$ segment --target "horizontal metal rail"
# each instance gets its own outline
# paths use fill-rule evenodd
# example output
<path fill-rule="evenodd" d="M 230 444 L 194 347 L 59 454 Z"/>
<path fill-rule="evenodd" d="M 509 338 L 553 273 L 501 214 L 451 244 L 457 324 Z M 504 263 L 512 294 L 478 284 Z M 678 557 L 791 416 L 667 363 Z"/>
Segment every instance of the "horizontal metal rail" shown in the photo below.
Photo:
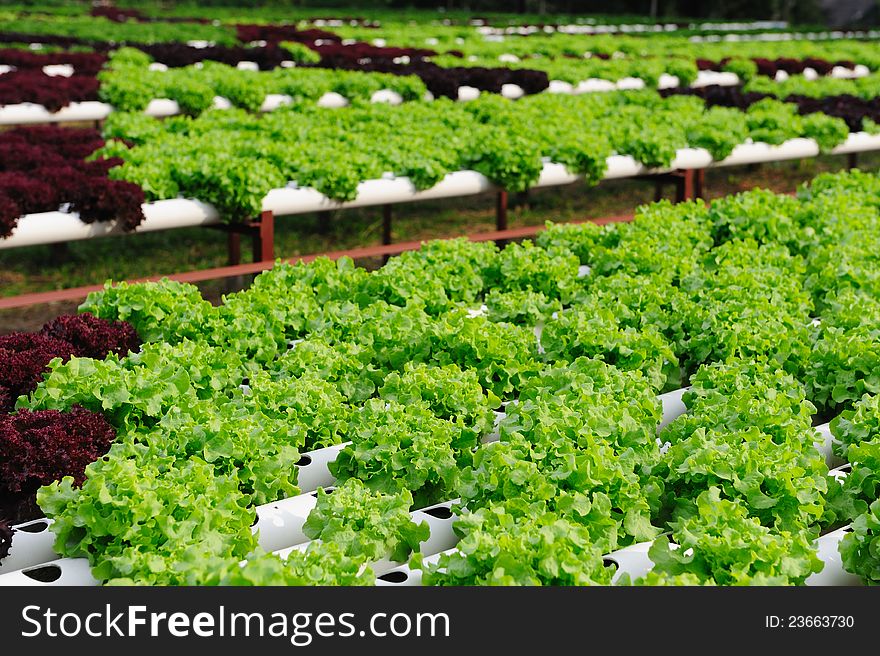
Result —
<path fill-rule="evenodd" d="M 217 279 L 255 274 L 273 268 L 275 261 L 268 260 L 228 266 L 134 279 L 127 282 L 144 282 L 155 281 L 166 278 L 180 282 L 194 283 Z M 321 257 L 326 257 L 334 260 L 346 257 L 361 259 L 383 257 L 419 249 L 424 241 L 410 241 L 292 257 L 285 260 L 290 263 L 301 262 L 307 263 Z M 77 300 L 83 298 L 92 292 L 102 290 L 104 285 L 92 285 L 53 291 L 25 294 L 0 299 L 0 309 L 16 308 L 48 303 Z M 544 230 L 544 226 L 526 226 L 504 230 L 463 235 L 472 241 L 501 241 L 521 239 L 533 236 Z M 593 222 L 601 225 L 614 222 L 625 222 L 633 220 L 633 215 L 624 215 L 574 221 L 569 223 Z"/>

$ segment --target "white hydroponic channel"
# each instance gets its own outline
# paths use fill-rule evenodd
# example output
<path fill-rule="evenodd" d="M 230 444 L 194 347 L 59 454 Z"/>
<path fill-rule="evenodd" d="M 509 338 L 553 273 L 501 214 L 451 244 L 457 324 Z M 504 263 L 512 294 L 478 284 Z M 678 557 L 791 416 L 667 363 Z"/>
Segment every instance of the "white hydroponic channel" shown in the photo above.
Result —
<path fill-rule="evenodd" d="M 388 173 L 385 177 L 360 183 L 354 201 L 336 202 L 313 188 L 300 187 L 293 181 L 287 187 L 270 190 L 263 200 L 262 209 L 278 216 L 467 196 L 499 190 L 488 178 L 479 172 L 466 170 L 451 173 L 435 186 L 424 190 L 418 190 L 409 178 Z M 603 179 L 608 180 L 663 173 L 675 170 L 689 170 L 811 158 L 820 155 L 820 147 L 814 139 L 796 138 L 777 145 L 755 142 L 741 143 L 725 160 L 715 161 L 707 150 L 700 148 L 679 149 L 669 168 L 650 169 L 629 155 L 612 155 L 607 160 L 607 169 Z M 83 223 L 75 212 L 60 211 L 36 213 L 21 217 L 11 236 L 0 240 L 0 250 L 19 247 L 80 240 L 126 233 L 116 221 L 107 222 Z M 222 222 L 218 210 L 210 204 L 194 199 L 178 198 L 143 204 L 145 219 L 133 232 L 146 232 L 216 224 Z M 546 161 L 539 179 L 532 187 L 538 188 L 576 183 L 583 176 L 571 172 L 562 164 Z M 848 154 L 880 150 L 880 135 L 857 132 L 850 134 L 846 141 L 832 150 L 830 154 Z"/>
<path fill-rule="evenodd" d="M 298 484 L 303 493 L 297 496 L 256 507 L 257 520 L 253 526 L 260 548 L 283 557 L 294 550 L 307 548 L 309 539 L 303 531 L 303 525 L 317 502 L 317 488 L 331 489 L 336 481 L 327 467 L 347 444 L 343 443 L 305 453 L 298 465 Z M 0 586 L 34 586 L 99 585 L 91 574 L 87 559 L 82 558 L 59 558 L 53 549 L 54 535 L 50 530 L 51 520 L 41 519 L 16 526 L 10 553 L 0 566 Z M 430 537 L 420 544 L 420 551 L 427 561 L 436 561 L 441 554 L 455 550 L 458 539 L 452 529 L 455 517 L 451 509 L 459 500 L 454 499 L 412 512 L 415 523 L 426 522 L 430 529 Z M 817 541 L 817 552 L 825 565 L 823 571 L 806 580 L 807 585 L 861 585 L 859 578 L 843 570 L 837 546 L 849 528 L 845 527 L 821 536 Z M 605 561 L 618 567 L 613 581 L 626 574 L 633 578 L 643 575 L 653 566 L 648 557 L 649 542 L 629 546 L 606 555 Z M 377 574 L 377 585 L 421 585 L 421 571 L 383 559 L 370 565 Z M 663 412 L 658 428 L 658 441 L 662 441 L 662 429 L 686 410 L 682 398 L 687 387 L 658 396 Z M 816 445 L 837 477 L 846 476 L 846 467 L 832 452 L 832 437 L 827 423 L 816 427 L 819 439 Z M 484 438 L 484 443 L 496 442 L 500 436 L 496 432 Z M 496 412 L 496 427 L 505 416 L 504 412 Z"/>
<path fill-rule="evenodd" d="M 72 102 L 54 113 L 38 103 L 25 103 L 0 105 L 0 125 L 15 125 L 102 121 L 115 111 L 111 104 L 99 101 Z M 590 77 L 575 84 L 559 80 L 551 80 L 546 93 L 576 94 L 622 90 L 642 89 L 649 86 L 642 78 L 625 77 L 617 80 Z M 723 71 L 698 71 L 696 80 L 688 86 L 696 88 L 712 85 L 737 86 L 741 81 L 735 73 Z M 178 102 L 165 98 L 151 99 L 144 111 L 145 115 L 162 118 L 181 114 Z M 870 74 L 869 68 L 861 63 L 851 68 L 835 66 L 828 76 L 843 79 L 855 79 Z M 347 106 L 351 100 L 335 92 L 328 92 L 315 101 L 319 107 L 336 108 Z M 291 96 L 284 94 L 267 94 L 260 108 L 264 112 L 272 111 L 293 101 Z M 382 89 L 373 93 L 370 99 L 374 103 L 400 104 L 404 101 L 401 95 L 391 89 Z M 515 99 L 525 96 L 525 91 L 517 84 L 504 84 L 500 94 L 506 98 Z M 480 89 L 462 85 L 457 91 L 457 100 L 462 101 L 473 100 L 481 94 Z M 657 88 L 662 89 L 680 87 L 679 77 L 665 73 L 659 77 Z M 51 75 L 70 76 L 74 71 L 68 64 L 43 67 Z M 226 97 L 215 96 L 213 106 L 219 109 L 228 109 L 233 105 Z M 259 70 L 256 62 L 242 61 L 236 67 L 242 70 Z M 814 69 L 806 68 L 803 75 L 811 81 L 820 77 Z M 168 70 L 166 66 L 155 63 L 150 65 L 150 69 L 156 71 Z M 13 67 L 0 65 L 0 75 L 13 71 Z M 788 75 L 780 71 L 775 79 L 780 82 L 788 79 Z M 426 99 L 433 98 L 429 93 Z"/>

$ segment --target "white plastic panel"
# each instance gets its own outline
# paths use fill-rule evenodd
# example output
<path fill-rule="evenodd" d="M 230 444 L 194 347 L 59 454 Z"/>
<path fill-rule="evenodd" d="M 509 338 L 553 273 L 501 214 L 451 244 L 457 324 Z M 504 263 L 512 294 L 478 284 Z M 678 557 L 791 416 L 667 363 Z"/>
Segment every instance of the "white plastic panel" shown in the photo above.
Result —
<path fill-rule="evenodd" d="M 317 505 L 317 497 L 313 494 L 309 493 L 257 507 L 257 521 L 253 527 L 258 533 L 258 542 L 260 547 L 266 551 L 276 551 L 306 542 L 309 538 L 303 533 L 302 528 L 310 512 Z"/>
<path fill-rule="evenodd" d="M 524 90 L 521 86 L 511 83 L 503 84 L 501 90 L 501 95 L 506 98 L 511 99 L 518 99 L 526 95 Z"/>
<path fill-rule="evenodd" d="M 59 559 L 53 548 L 55 536 L 49 528 L 52 521 L 44 518 L 19 524 L 13 527 L 14 531 L 9 553 L 0 563 L 0 575 L 54 560 Z"/>
<path fill-rule="evenodd" d="M 468 86 L 462 86 L 458 88 L 457 95 L 457 99 L 460 101 L 467 101 L 474 100 L 480 96 L 480 90 L 474 87 Z"/>
<path fill-rule="evenodd" d="M 690 87 L 697 88 L 713 85 L 728 86 L 733 86 L 741 83 L 738 77 L 735 73 L 722 71 L 698 71 L 697 76 Z"/>
<path fill-rule="evenodd" d="M 405 564 L 385 572 L 376 582 L 377 586 L 420 586 L 422 583 L 422 571 L 418 569 L 412 569 Z M 456 550 L 453 548 L 434 555 L 425 557 L 423 562 L 427 564 L 432 564 L 438 561 L 442 553 L 450 553 Z"/>
<path fill-rule="evenodd" d="M 348 100 L 341 95 L 335 92 L 327 92 L 317 100 L 317 104 L 319 107 L 330 108 L 340 108 L 348 105 Z"/>
<path fill-rule="evenodd" d="M 55 77 L 55 76 L 62 77 L 71 77 L 75 72 L 74 67 L 68 64 L 50 64 L 42 67 L 42 71 L 45 75 Z"/>
<path fill-rule="evenodd" d="M 817 448 L 824 457 L 829 468 L 833 468 L 838 467 L 844 464 L 845 460 L 835 455 L 833 449 L 834 445 L 838 443 L 831 433 L 829 423 L 825 423 L 814 427 L 820 437 L 821 441 L 817 443 Z"/>
<path fill-rule="evenodd" d="M 404 99 L 398 92 L 388 89 L 382 89 L 373 93 L 370 99 L 371 103 L 387 103 L 393 105 L 399 105 L 403 103 Z"/>
<path fill-rule="evenodd" d="M 609 80 L 598 78 L 590 78 L 580 82 L 575 86 L 574 91 L 575 94 L 613 91 L 617 88 L 615 83 Z"/>
<path fill-rule="evenodd" d="M 103 120 L 111 113 L 112 107 L 108 104 L 96 101 L 73 102 L 56 112 L 50 112 L 42 105 L 27 103 L 0 106 L 0 125 L 31 124 Z"/>
<path fill-rule="evenodd" d="M 680 81 L 678 77 L 674 75 L 664 73 L 659 76 L 657 85 L 658 89 L 676 88 L 676 87 L 680 86 Z"/>
<path fill-rule="evenodd" d="M 645 88 L 646 84 L 642 79 L 634 77 L 625 77 L 616 81 L 615 85 L 617 89 L 624 90 L 636 90 Z"/>
<path fill-rule="evenodd" d="M 176 101 L 169 99 L 152 99 L 144 111 L 146 115 L 154 117 L 167 117 L 176 115 L 180 113 L 180 106 Z M 109 111 L 112 111 L 112 107 L 108 106 Z"/>
<path fill-rule="evenodd" d="M 402 565 L 386 572 L 376 578 L 376 586 L 392 586 L 397 587 L 402 586 L 409 587 L 422 585 L 422 574 L 421 570 L 415 569 L 411 569 L 406 565 Z"/>
<path fill-rule="evenodd" d="M 299 488 L 305 493 L 313 492 L 319 487 L 328 487 L 334 485 L 335 479 L 328 469 L 328 464 L 333 461 L 349 442 L 319 449 L 303 454 L 299 465 L 297 483 Z"/>
<path fill-rule="evenodd" d="M 617 566 L 617 570 L 612 578 L 612 583 L 617 583 L 624 574 L 628 574 L 632 581 L 643 576 L 649 572 L 653 567 L 653 563 L 648 556 L 648 552 L 652 542 L 642 542 L 618 550 L 606 556 L 604 560 L 612 562 Z"/>
<path fill-rule="evenodd" d="M 9 586 L 95 586 L 99 583 L 91 574 L 89 563 L 85 558 L 64 558 L 5 574 L 0 575 L 0 587 Z"/>
<path fill-rule="evenodd" d="M 421 553 L 426 556 L 436 554 L 452 548 L 458 543 L 459 539 L 453 532 L 452 527 L 456 518 L 451 509 L 459 500 L 446 502 L 418 510 L 412 512 L 413 520 L 417 523 L 426 522 L 430 529 L 430 538 L 422 543 L 420 549 Z"/>
<path fill-rule="evenodd" d="M 559 80 L 550 80 L 547 92 L 559 94 L 570 94 L 574 92 L 574 87 L 571 83 Z"/>
<path fill-rule="evenodd" d="M 690 387 L 688 386 L 659 395 L 659 399 L 662 405 L 663 415 L 660 423 L 658 427 L 658 431 L 664 428 L 675 419 L 686 412 L 687 409 L 682 399 L 684 394 Z"/>
<path fill-rule="evenodd" d="M 864 585 L 859 577 L 844 570 L 838 547 L 840 541 L 849 530 L 845 527 L 822 536 L 817 541 L 819 558 L 824 562 L 823 570 L 810 576 L 805 583 L 809 586 L 859 586 Z"/>

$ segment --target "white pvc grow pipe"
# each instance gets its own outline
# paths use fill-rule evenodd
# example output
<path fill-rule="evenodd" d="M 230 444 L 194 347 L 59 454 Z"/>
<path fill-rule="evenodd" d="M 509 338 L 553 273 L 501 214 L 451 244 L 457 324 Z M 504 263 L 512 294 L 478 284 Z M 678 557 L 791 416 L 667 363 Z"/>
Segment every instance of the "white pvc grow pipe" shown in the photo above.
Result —
<path fill-rule="evenodd" d="M 115 110 L 110 104 L 97 101 L 72 102 L 56 112 L 50 112 L 42 105 L 31 103 L 0 105 L 0 125 L 16 125 L 73 122 L 87 122 L 104 120 Z M 645 88 L 647 84 L 642 78 L 625 77 L 615 81 L 599 78 L 590 78 L 575 84 L 552 79 L 546 93 L 576 94 Z M 712 85 L 735 86 L 741 82 L 735 73 L 723 71 L 698 71 L 696 80 L 689 86 L 696 88 Z M 175 100 L 161 98 L 151 100 L 144 112 L 148 116 L 162 118 L 181 114 L 181 108 Z M 293 101 L 291 96 L 283 94 L 267 94 L 259 110 L 268 113 Z M 350 100 L 335 92 L 328 92 L 315 101 L 319 107 L 336 108 L 344 107 L 350 104 Z M 853 70 L 835 66 L 829 76 L 848 79 L 863 77 L 871 72 L 863 65 L 858 65 Z M 398 93 L 387 88 L 374 93 L 369 101 L 376 103 L 402 104 L 403 99 Z M 657 88 L 662 89 L 680 87 L 680 79 L 676 76 L 664 73 L 659 76 Z M 500 95 L 515 100 L 525 95 L 524 90 L 516 84 L 504 84 Z M 473 100 L 481 95 L 480 89 L 463 85 L 458 90 L 457 99 L 461 101 Z M 218 96 L 213 102 L 214 108 L 229 109 L 233 105 L 228 99 Z M 784 81 L 788 75 L 778 75 L 776 81 Z"/>
<path fill-rule="evenodd" d="M 42 519 L 21 523 L 14 527 L 15 531 L 8 555 L 0 563 L 0 575 L 57 559 L 58 555 L 54 550 L 55 535 L 49 529 L 52 520 Z"/>
<path fill-rule="evenodd" d="M 858 576 L 844 570 L 839 550 L 839 542 L 849 530 L 848 526 L 819 537 L 814 543 L 819 557 L 824 566 L 821 572 L 810 575 L 804 582 L 806 586 L 863 586 L 864 584 Z M 649 556 L 649 552 L 652 542 L 641 542 L 622 548 L 605 556 L 604 561 L 612 563 L 618 568 L 612 578 L 612 584 L 618 583 L 625 574 L 633 581 L 646 575 L 652 570 L 654 565 Z M 422 584 L 422 570 L 412 569 L 405 564 L 383 573 L 377 580 L 377 585 L 388 586 L 417 586 Z M 442 554 L 437 553 L 424 559 L 425 563 L 436 564 Z M 455 552 L 457 548 L 453 547 L 442 553 L 449 554 Z"/>
<path fill-rule="evenodd" d="M 429 529 L 429 537 L 420 543 L 419 551 L 424 556 L 432 556 L 455 547 L 459 540 L 452 528 L 455 518 L 450 509 L 461 501 L 457 499 L 411 511 L 412 521 L 417 524 L 426 523 Z M 282 548 L 271 550 L 276 555 L 285 559 L 294 551 L 305 551 L 313 541 L 308 539 L 305 534 L 301 534 L 301 541 Z M 400 566 L 400 564 L 384 558 L 370 564 L 375 574 L 380 575 Z M 447 511 L 439 516 L 438 511 Z"/>
<path fill-rule="evenodd" d="M 817 538 L 817 551 L 819 558 L 823 561 L 824 565 L 822 572 L 812 574 L 804 583 L 809 586 L 860 586 L 864 585 L 859 576 L 844 570 L 839 548 L 839 544 L 848 531 L 849 527 L 845 527 Z"/>
<path fill-rule="evenodd" d="M 99 586 L 99 581 L 93 577 L 88 561 L 84 558 L 59 558 L 0 575 L 0 587 L 11 586 Z M 454 518 L 451 514 L 439 517 L 435 514 L 438 509 L 449 509 L 457 500 L 434 505 L 412 512 L 413 521 L 417 523 L 426 522 L 429 528 L 429 537 L 420 544 L 420 552 L 428 557 L 453 547 L 459 541 L 452 529 Z M 295 520 L 285 535 L 286 539 L 295 541 L 274 543 L 265 540 L 260 536 L 260 547 L 285 559 L 293 550 L 304 550 L 308 545 L 308 539 L 301 530 L 302 525 L 315 504 L 314 496 L 310 494 L 279 502 L 288 504 L 291 517 Z M 371 564 L 376 574 L 381 575 L 397 568 L 398 564 L 386 559 Z M 299 507 L 295 504 L 305 502 Z M 294 524 L 299 530 L 293 529 Z"/>
<path fill-rule="evenodd" d="M 370 180 L 360 183 L 355 200 L 343 202 L 333 200 L 312 188 L 285 187 L 271 190 L 263 200 L 263 208 L 280 216 L 300 214 L 335 209 L 345 209 L 474 195 L 496 190 L 496 186 L 485 176 L 475 171 L 457 171 L 449 174 L 435 186 L 425 190 L 418 190 L 408 177 L 395 177 Z M 760 143 L 743 144 L 736 147 L 728 158 L 715 162 L 707 150 L 698 148 L 680 149 L 670 167 L 661 169 L 649 168 L 627 155 L 612 155 L 607 160 L 607 169 L 603 179 L 608 180 L 661 173 L 676 169 L 697 169 L 779 161 L 815 157 L 821 153 L 818 144 L 812 139 L 796 138 L 777 146 Z M 76 214 L 57 211 L 22 216 L 11 237 L 0 239 L 0 250 L 25 246 L 80 240 L 112 235 L 127 234 L 114 222 L 81 223 Z M 143 232 L 208 225 L 220 222 L 219 214 L 213 206 L 197 200 L 185 199 L 170 199 L 143 204 L 145 219 L 134 232 Z M 547 162 L 533 188 L 565 185 L 578 181 L 582 176 L 568 171 L 564 165 Z M 880 136 L 860 132 L 850 134 L 847 141 L 832 150 L 831 154 L 845 154 L 880 150 Z"/>
<path fill-rule="evenodd" d="M 49 586 L 95 586 L 100 583 L 92 576 L 88 561 L 84 558 L 62 558 L 53 561 L 6 574 L 0 575 L 0 587 L 13 586 L 28 586 L 32 587 Z M 53 577 L 48 581 L 41 581 L 42 577 Z"/>
<path fill-rule="evenodd" d="M 315 492 L 319 487 L 330 488 L 335 484 L 335 479 L 328 467 L 349 442 L 305 452 L 298 466 L 298 486 L 303 491 L 300 495 L 255 507 L 256 521 L 251 529 L 259 535 L 259 546 L 267 551 L 276 551 L 307 540 L 301 529 L 316 502 Z M 53 548 L 55 536 L 49 529 L 52 519 L 41 519 L 15 526 L 10 553 L 0 564 L 0 586 L 5 580 L 5 574 L 55 561 L 58 557 Z M 686 411 L 681 399 L 687 387 L 657 396 L 662 408 L 661 428 Z M 485 437 L 483 442 L 488 443 L 499 440 L 497 431 Z M 430 540 L 430 544 L 448 539 L 438 534 Z M 506 413 L 496 413 L 496 427 Z M 38 525 L 41 530 L 34 532 L 25 529 Z M 430 508 L 421 510 L 426 513 Z"/>
<path fill-rule="evenodd" d="M 114 235 L 127 234 L 117 222 L 98 222 L 87 224 L 80 221 L 77 214 L 56 211 L 24 215 L 20 220 L 12 236 L 5 240 L 0 238 L 0 249 L 57 242 L 80 240 Z M 218 212 L 212 205 L 197 200 L 183 199 L 172 199 L 143 204 L 145 220 L 138 228 L 136 232 L 147 232 L 177 228 L 217 224 L 220 220 Z"/>

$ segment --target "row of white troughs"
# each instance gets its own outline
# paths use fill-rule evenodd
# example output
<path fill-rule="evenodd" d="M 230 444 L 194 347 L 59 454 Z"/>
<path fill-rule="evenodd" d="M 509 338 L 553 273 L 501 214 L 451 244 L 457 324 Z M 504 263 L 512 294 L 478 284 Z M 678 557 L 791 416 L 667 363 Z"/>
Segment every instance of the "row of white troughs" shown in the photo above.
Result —
<path fill-rule="evenodd" d="M 23 103 L 0 106 L 0 125 L 15 125 L 93 121 L 105 120 L 114 110 L 111 104 L 98 101 L 73 102 L 56 112 L 51 112 L 42 105 L 31 103 Z M 590 78 L 575 84 L 559 80 L 551 80 L 547 93 L 574 94 L 641 89 L 648 86 L 643 79 L 635 77 L 625 77 L 615 81 L 598 78 Z M 699 71 L 697 78 L 690 86 L 695 88 L 713 85 L 734 86 L 741 82 L 735 73 L 723 71 Z M 181 114 L 180 105 L 173 99 L 152 99 L 144 111 L 148 116 L 165 117 Z M 349 105 L 349 100 L 337 92 L 326 92 L 315 102 L 319 107 L 338 108 Z M 837 66 L 831 71 L 830 76 L 845 79 L 863 77 L 871 73 L 862 63 L 851 69 Z M 291 96 L 284 94 L 267 94 L 260 109 L 265 112 L 272 111 L 293 101 Z M 398 93 L 389 89 L 382 89 L 373 93 L 370 100 L 374 103 L 402 104 L 404 98 Z M 517 84 L 503 84 L 500 95 L 515 100 L 525 95 L 525 91 Z M 474 100 L 482 93 L 479 89 L 462 85 L 458 90 L 458 101 Z M 680 82 L 678 77 L 664 73 L 660 76 L 657 87 L 661 89 L 678 87 Z M 65 65 L 44 66 L 44 71 L 51 75 L 69 75 L 73 73 L 72 67 Z M 214 107 L 224 109 L 233 107 L 228 99 L 218 96 L 214 100 Z M 247 70 L 256 69 L 257 63 L 243 61 L 238 63 L 238 68 Z M 811 80 L 820 77 L 815 70 L 809 68 L 804 70 L 804 77 Z M 784 81 L 789 76 L 783 71 L 778 71 L 776 81 Z M 0 74 L 7 72 L 11 67 L 0 65 Z M 157 71 L 161 64 L 154 64 L 150 67 Z"/>
<path fill-rule="evenodd" d="M 262 549 L 284 557 L 294 550 L 305 549 L 310 541 L 303 531 L 303 525 L 316 504 L 317 488 L 331 489 L 335 481 L 327 466 L 346 445 L 342 444 L 306 453 L 298 464 L 298 484 L 304 494 L 256 507 L 257 520 L 253 528 Z M 54 535 L 50 530 L 51 520 L 41 519 L 16 526 L 9 555 L 0 565 L 0 586 L 24 585 L 29 586 L 98 585 L 85 558 L 59 558 L 53 549 Z M 412 512 L 415 523 L 426 522 L 430 529 L 430 537 L 419 545 L 425 559 L 438 559 L 443 552 L 455 551 L 458 540 L 452 528 L 456 515 L 450 510 L 459 500 L 452 500 Z M 845 527 L 821 536 L 817 542 L 818 555 L 824 561 L 824 569 L 806 580 L 807 585 L 861 585 L 860 579 L 844 570 L 837 547 L 849 527 Z M 647 554 L 651 543 L 639 543 L 608 554 L 605 560 L 617 566 L 615 581 L 626 573 L 633 579 L 645 574 L 653 566 Z M 421 585 L 421 571 L 383 559 L 370 565 L 377 575 L 379 585 Z M 687 387 L 658 396 L 664 409 L 658 432 L 687 410 L 681 399 Z M 848 466 L 831 453 L 833 441 L 828 424 L 815 427 L 822 441 L 816 445 L 837 477 L 845 476 Z M 484 439 L 487 443 L 499 440 L 498 433 Z M 498 412 L 496 425 L 505 414 Z"/>
<path fill-rule="evenodd" d="M 418 190 L 409 178 L 388 173 L 381 179 L 369 180 L 360 184 L 354 201 L 336 202 L 315 189 L 289 183 L 286 187 L 271 190 L 263 200 L 263 210 L 282 216 L 338 209 L 345 209 L 474 195 L 498 190 L 491 180 L 479 172 L 466 170 L 449 174 L 435 186 L 425 190 Z M 668 169 L 650 169 L 628 155 L 613 155 L 607 159 L 606 180 L 661 173 L 673 170 L 689 170 L 817 157 L 821 149 L 813 139 L 797 138 L 776 146 L 763 143 L 745 143 L 737 146 L 728 158 L 716 162 L 707 150 L 700 148 L 679 149 L 676 157 Z M 62 210 L 24 215 L 10 237 L 0 240 L 0 250 L 13 248 L 125 234 L 116 221 L 86 224 L 79 220 L 78 214 Z M 145 219 L 137 228 L 135 232 L 149 232 L 169 229 L 209 225 L 221 222 L 220 214 L 214 206 L 198 200 L 179 198 L 143 204 Z M 848 154 L 880 150 L 880 135 L 858 132 L 851 133 L 845 142 L 832 150 L 832 154 Z M 534 188 L 571 184 L 581 179 L 581 175 L 570 172 L 564 165 L 547 161 Z"/>
<path fill-rule="evenodd" d="M 685 29 L 691 30 L 724 31 L 782 30 L 788 28 L 788 23 L 784 21 L 754 21 L 744 22 L 690 23 L 684 27 L 676 23 L 638 23 L 600 24 L 593 22 L 583 22 L 555 25 L 523 25 L 497 26 L 478 24 L 477 31 L 484 36 L 497 35 L 517 35 L 524 36 L 542 33 L 550 34 L 556 32 L 568 34 L 597 34 L 655 32 L 673 32 Z"/>

